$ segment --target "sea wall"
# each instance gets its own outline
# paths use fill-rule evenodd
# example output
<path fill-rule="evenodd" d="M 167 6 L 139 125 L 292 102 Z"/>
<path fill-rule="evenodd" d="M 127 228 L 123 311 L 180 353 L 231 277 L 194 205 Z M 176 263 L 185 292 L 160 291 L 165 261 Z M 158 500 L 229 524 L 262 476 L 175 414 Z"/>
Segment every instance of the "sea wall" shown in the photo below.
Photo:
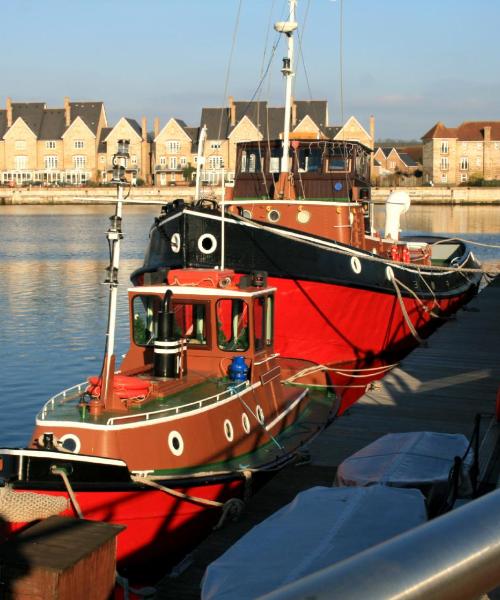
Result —
<path fill-rule="evenodd" d="M 0 188 L 0 205 L 25 204 L 90 204 L 117 197 L 115 187 L 86 188 L 5 188 Z M 394 188 L 409 192 L 412 204 L 492 204 L 500 203 L 500 187 L 491 188 L 477 187 L 429 187 L 381 188 L 373 187 L 372 192 L 372 198 L 377 203 L 383 203 Z M 144 187 L 131 188 L 130 195 L 131 199 L 167 202 L 177 198 L 181 198 L 188 202 L 194 199 L 195 187 L 190 187 L 179 186 L 166 188 Z M 221 198 L 221 188 L 212 188 L 213 198 Z"/>

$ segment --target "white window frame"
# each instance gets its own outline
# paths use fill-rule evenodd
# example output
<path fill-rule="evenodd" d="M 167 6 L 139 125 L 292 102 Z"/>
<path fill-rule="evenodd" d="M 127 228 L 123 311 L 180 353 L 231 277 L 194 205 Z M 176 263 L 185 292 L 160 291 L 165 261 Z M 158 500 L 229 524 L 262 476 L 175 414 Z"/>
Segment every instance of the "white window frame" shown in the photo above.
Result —
<path fill-rule="evenodd" d="M 56 141 L 54 140 L 47 140 L 45 143 L 46 150 L 47 149 L 55 149 L 56 147 Z"/>
<path fill-rule="evenodd" d="M 58 159 L 57 155 L 48 155 L 44 156 L 44 166 L 45 170 L 54 170 L 58 168 Z"/>
<path fill-rule="evenodd" d="M 75 170 L 81 170 L 85 168 L 87 163 L 87 157 L 84 155 L 74 155 L 73 158 L 73 165 Z"/>
<path fill-rule="evenodd" d="M 180 141 L 176 140 L 170 140 L 166 142 L 166 149 L 167 153 L 171 154 L 175 154 L 179 152 L 180 152 L 181 146 L 181 145 Z"/>
<path fill-rule="evenodd" d="M 224 167 L 224 162 L 223 157 L 219 155 L 214 155 L 216 156 L 210 156 L 208 159 L 208 169 L 210 170 L 214 170 L 223 169 Z"/>
<path fill-rule="evenodd" d="M 24 155 L 19 155 L 15 156 L 15 170 L 18 171 L 27 170 L 28 168 L 28 156 Z"/>
<path fill-rule="evenodd" d="M 80 139 L 75 139 L 74 142 L 74 148 L 76 149 L 80 149 L 84 148 L 84 140 Z"/>
<path fill-rule="evenodd" d="M 448 182 L 448 178 L 447 173 L 441 173 L 441 183 L 446 183 Z"/>
<path fill-rule="evenodd" d="M 137 165 L 137 155 L 131 155 L 130 158 L 130 163 L 133 165 Z"/>
<path fill-rule="evenodd" d="M 210 148 L 213 149 L 220 149 L 222 144 L 222 142 L 217 140 L 218 141 L 212 141 L 210 144 Z"/>
<path fill-rule="evenodd" d="M 443 140 L 442 142 L 441 140 L 441 154 L 448 154 L 449 152 L 449 143 L 447 140 Z"/>
<path fill-rule="evenodd" d="M 441 171 L 447 171 L 449 168 L 449 161 L 448 157 L 444 157 L 443 155 L 440 160 L 440 167 Z"/>
<path fill-rule="evenodd" d="M 16 140 L 15 143 L 15 149 L 18 150 L 25 150 L 27 146 L 26 140 Z"/>
<path fill-rule="evenodd" d="M 177 159 L 177 157 L 175 156 L 171 156 L 169 159 L 169 169 L 174 169 L 174 170 L 178 168 Z"/>
<path fill-rule="evenodd" d="M 182 167 L 186 167 L 187 165 L 187 158 L 185 156 L 181 156 L 180 159 L 180 166 Z"/>
<path fill-rule="evenodd" d="M 462 172 L 461 174 L 460 172 L 460 179 L 461 183 L 463 183 L 467 182 L 468 178 L 468 174 L 466 172 Z"/>
<path fill-rule="evenodd" d="M 469 158 L 465 156 L 462 156 L 460 159 L 459 167 L 461 171 L 465 171 L 469 170 Z"/>
<path fill-rule="evenodd" d="M 166 157 L 162 155 L 162 156 L 159 157 L 159 165 L 164 166 L 166 166 L 167 162 L 167 161 Z"/>

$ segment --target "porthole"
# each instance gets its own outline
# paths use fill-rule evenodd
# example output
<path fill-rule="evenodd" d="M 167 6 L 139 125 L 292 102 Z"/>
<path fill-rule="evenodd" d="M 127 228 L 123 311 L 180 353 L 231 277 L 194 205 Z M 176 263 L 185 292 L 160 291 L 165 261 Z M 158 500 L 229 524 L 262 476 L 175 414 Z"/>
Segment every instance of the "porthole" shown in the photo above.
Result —
<path fill-rule="evenodd" d="M 358 257 L 354 256 L 353 256 L 350 261 L 352 270 L 357 274 L 361 273 L 362 268 L 360 259 Z"/>
<path fill-rule="evenodd" d="M 180 234 L 178 233 L 174 233 L 171 238 L 170 243 L 172 252 L 176 253 L 180 253 L 179 252 L 181 248 L 181 241 Z"/>
<path fill-rule="evenodd" d="M 226 437 L 228 441 L 232 441 L 234 436 L 234 432 L 232 424 L 230 420 L 226 419 L 224 422 L 224 432 Z"/>
<path fill-rule="evenodd" d="M 59 440 L 60 443 L 63 449 L 69 452 L 76 454 L 80 453 L 81 445 L 81 441 L 76 435 L 72 434 L 64 434 Z"/>
<path fill-rule="evenodd" d="M 250 422 L 248 417 L 246 413 L 243 413 L 241 418 L 242 422 L 243 429 L 247 434 L 250 433 Z"/>
<path fill-rule="evenodd" d="M 168 437 L 168 443 L 170 451 L 176 456 L 181 456 L 184 450 L 184 444 L 183 439 L 180 433 L 176 431 L 171 431 Z"/>
<path fill-rule="evenodd" d="M 198 240 L 198 249 L 204 254 L 212 254 L 216 250 L 217 246 L 217 241 L 214 235 L 206 233 L 200 236 Z"/>
<path fill-rule="evenodd" d="M 311 215 L 309 211 L 305 210 L 300 210 L 297 214 L 297 221 L 302 224 L 306 224 L 310 221 Z"/>
<path fill-rule="evenodd" d="M 264 424 L 264 413 L 260 405 L 257 405 L 256 412 L 259 423 Z"/>
<path fill-rule="evenodd" d="M 280 219 L 281 215 L 279 211 L 275 209 L 271 209 L 273 210 L 270 210 L 267 216 L 269 221 L 272 222 L 278 222 Z"/>
<path fill-rule="evenodd" d="M 241 213 L 242 217 L 246 218 L 247 219 L 251 219 L 252 217 L 252 213 L 250 210 L 246 209 L 242 209 Z"/>
<path fill-rule="evenodd" d="M 385 273 L 387 281 L 392 282 L 394 279 L 394 272 L 391 266 L 387 266 L 385 270 Z"/>

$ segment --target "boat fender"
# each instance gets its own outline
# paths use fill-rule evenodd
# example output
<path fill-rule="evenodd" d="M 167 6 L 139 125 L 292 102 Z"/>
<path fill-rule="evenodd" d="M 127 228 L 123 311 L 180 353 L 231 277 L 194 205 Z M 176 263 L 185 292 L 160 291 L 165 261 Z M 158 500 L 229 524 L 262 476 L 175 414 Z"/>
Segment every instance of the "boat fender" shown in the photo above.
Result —
<path fill-rule="evenodd" d="M 391 260 L 396 261 L 400 260 L 399 259 L 399 253 L 397 245 L 392 245 L 391 248 Z"/>
<path fill-rule="evenodd" d="M 407 246 L 404 246 L 402 250 L 402 261 L 405 263 L 410 263 L 410 252 Z"/>
<path fill-rule="evenodd" d="M 243 356 L 236 356 L 232 358 L 232 361 L 229 366 L 228 371 L 229 378 L 233 382 L 243 382 L 247 380 L 248 371 L 248 367 L 246 364 Z"/>

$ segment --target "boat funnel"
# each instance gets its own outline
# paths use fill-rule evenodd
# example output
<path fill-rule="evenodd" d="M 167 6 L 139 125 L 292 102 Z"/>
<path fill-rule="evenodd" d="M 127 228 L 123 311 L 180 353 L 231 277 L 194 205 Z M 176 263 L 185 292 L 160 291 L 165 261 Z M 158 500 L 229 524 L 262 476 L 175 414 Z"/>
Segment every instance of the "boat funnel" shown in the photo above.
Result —
<path fill-rule="evenodd" d="M 400 219 L 401 215 L 407 212 L 410 206 L 410 197 L 408 193 L 404 191 L 392 191 L 386 201 L 385 238 L 389 238 L 396 241 L 399 237 L 400 223 Z"/>

